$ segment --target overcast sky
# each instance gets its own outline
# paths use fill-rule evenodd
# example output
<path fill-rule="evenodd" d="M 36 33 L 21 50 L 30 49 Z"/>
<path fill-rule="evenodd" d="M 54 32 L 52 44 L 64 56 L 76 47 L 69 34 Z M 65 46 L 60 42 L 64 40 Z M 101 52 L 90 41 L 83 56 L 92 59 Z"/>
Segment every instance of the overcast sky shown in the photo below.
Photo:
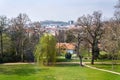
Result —
<path fill-rule="evenodd" d="M 16 17 L 19 13 L 25 13 L 29 16 L 32 21 L 36 21 L 51 20 L 57 20 L 64 21 L 73 20 L 77 20 L 78 17 L 84 14 L 92 14 L 94 10 L 95 11 L 100 10 L 103 12 L 103 18 L 107 19 L 108 18 L 112 17 L 113 15 L 114 10 L 114 6 L 118 0 L 0 0 L 0 15 L 5 15 L 10 18 L 12 17 Z"/>

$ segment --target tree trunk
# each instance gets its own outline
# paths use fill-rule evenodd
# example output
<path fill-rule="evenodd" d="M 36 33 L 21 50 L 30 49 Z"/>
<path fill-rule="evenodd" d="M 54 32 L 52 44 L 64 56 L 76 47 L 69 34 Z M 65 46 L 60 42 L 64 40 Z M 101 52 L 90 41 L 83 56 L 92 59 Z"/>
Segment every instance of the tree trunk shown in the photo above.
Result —
<path fill-rule="evenodd" d="M 80 66 L 84 66 L 82 64 L 82 57 L 79 50 L 80 43 L 78 43 L 77 54 L 79 58 L 80 62 Z"/>
<path fill-rule="evenodd" d="M 94 65 L 94 61 L 95 57 L 94 59 L 94 53 L 92 51 L 92 59 L 91 64 Z"/>
<path fill-rule="evenodd" d="M 92 50 L 92 57 L 91 64 L 94 65 L 94 60 L 95 58 L 94 53 L 95 55 L 94 51 L 95 52 L 94 48 L 94 44 L 93 43 Z"/>
<path fill-rule="evenodd" d="M 21 40 L 21 62 L 24 62 L 24 45 L 23 47 L 24 43 L 23 45 L 23 40 Z"/>
<path fill-rule="evenodd" d="M 78 34 L 78 41 L 77 50 L 77 54 L 79 58 L 80 62 L 80 66 L 84 66 L 82 64 L 82 58 L 81 54 L 79 50 L 80 48 L 80 44 L 82 40 L 81 39 L 80 34 Z"/>
<path fill-rule="evenodd" d="M 94 61 L 96 58 L 96 61 L 99 55 L 99 52 L 98 41 L 99 40 L 95 39 L 92 45 L 92 57 L 91 64 L 94 65 Z"/>
<path fill-rule="evenodd" d="M 78 56 L 80 61 L 80 66 L 83 66 L 82 61 L 82 56 L 80 55 Z"/>

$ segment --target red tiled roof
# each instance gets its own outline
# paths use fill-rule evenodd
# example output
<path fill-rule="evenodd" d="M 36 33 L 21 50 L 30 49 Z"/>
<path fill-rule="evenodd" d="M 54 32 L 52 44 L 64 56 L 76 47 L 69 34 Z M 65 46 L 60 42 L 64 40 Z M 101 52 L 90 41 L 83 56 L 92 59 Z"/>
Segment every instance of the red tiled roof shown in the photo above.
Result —
<path fill-rule="evenodd" d="M 58 43 L 56 44 L 57 48 L 62 47 L 66 48 L 67 49 L 74 50 L 75 48 L 75 44 L 73 43 Z"/>

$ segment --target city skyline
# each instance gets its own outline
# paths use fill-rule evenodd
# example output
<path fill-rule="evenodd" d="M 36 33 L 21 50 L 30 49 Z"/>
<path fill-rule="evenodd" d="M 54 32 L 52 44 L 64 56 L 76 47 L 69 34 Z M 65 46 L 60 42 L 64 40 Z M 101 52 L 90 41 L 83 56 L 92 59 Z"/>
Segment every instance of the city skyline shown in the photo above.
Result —
<path fill-rule="evenodd" d="M 48 20 L 65 21 L 72 20 L 76 21 L 78 17 L 82 16 L 84 14 L 92 14 L 94 10 L 95 11 L 99 11 L 98 10 L 102 11 L 103 15 L 104 20 L 105 19 L 109 19 L 108 18 L 112 17 L 115 9 L 114 8 L 115 5 L 118 0 L 0 0 L 0 13 L 1 11 L 0 15 L 4 15 L 8 17 L 9 18 L 15 17 L 20 13 L 26 13 L 32 21 L 41 21 Z"/>

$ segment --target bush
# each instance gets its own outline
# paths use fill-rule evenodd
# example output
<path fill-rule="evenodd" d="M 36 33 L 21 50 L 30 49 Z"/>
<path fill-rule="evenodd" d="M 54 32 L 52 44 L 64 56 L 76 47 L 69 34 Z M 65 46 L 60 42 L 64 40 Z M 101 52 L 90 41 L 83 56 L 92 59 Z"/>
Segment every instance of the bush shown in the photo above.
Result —
<path fill-rule="evenodd" d="M 65 56 L 66 59 L 71 59 L 72 56 L 71 53 L 66 53 Z"/>
<path fill-rule="evenodd" d="M 99 59 L 108 59 L 108 55 L 106 54 L 102 55 L 99 55 Z"/>
<path fill-rule="evenodd" d="M 97 58 L 102 59 L 108 59 L 108 53 L 104 51 L 100 51 L 99 57 Z"/>
<path fill-rule="evenodd" d="M 20 61 L 20 55 L 14 55 L 16 54 L 11 52 L 11 53 L 4 52 L 2 60 L 3 63 L 10 62 L 16 62 Z"/>

